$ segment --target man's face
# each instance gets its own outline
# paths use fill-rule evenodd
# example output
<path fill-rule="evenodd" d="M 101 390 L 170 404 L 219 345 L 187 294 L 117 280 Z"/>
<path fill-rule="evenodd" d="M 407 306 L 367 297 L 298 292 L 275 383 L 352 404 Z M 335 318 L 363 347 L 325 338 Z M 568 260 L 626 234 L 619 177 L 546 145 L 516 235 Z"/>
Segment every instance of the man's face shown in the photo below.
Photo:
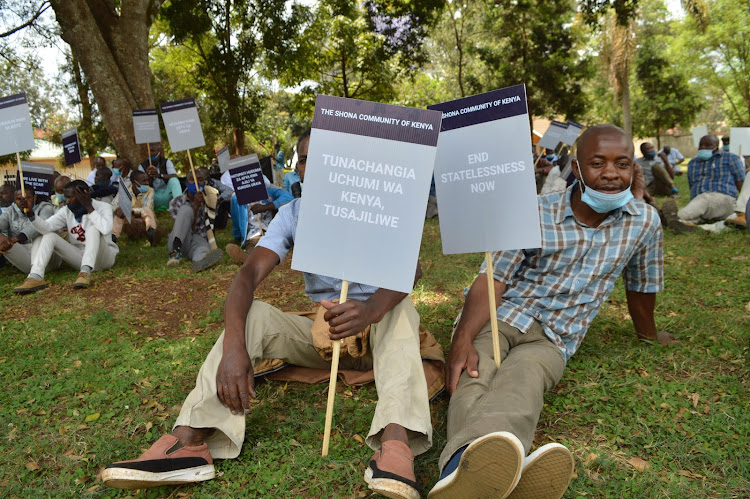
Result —
<path fill-rule="evenodd" d="M 35 194 L 32 189 L 28 189 L 25 193 L 26 202 L 28 207 L 33 207 L 35 204 Z M 20 207 L 20 201 L 23 197 L 20 189 L 15 192 L 15 201 L 16 205 Z"/>
<path fill-rule="evenodd" d="M 95 175 L 95 184 L 101 185 L 105 185 L 109 183 L 110 175 L 109 177 L 109 172 L 105 170 L 99 169 Z"/>
<path fill-rule="evenodd" d="M 718 150 L 718 140 L 708 136 L 706 136 L 700 139 L 699 145 L 699 149 L 706 149 L 714 151 Z"/>
<path fill-rule="evenodd" d="M 5 206 L 9 206 L 13 202 L 14 196 L 14 189 L 5 187 L 0 190 L 0 200 Z"/>
<path fill-rule="evenodd" d="M 579 145 L 577 158 L 580 171 L 587 186 L 603 193 L 614 194 L 629 188 L 633 171 L 633 149 L 632 144 L 625 135 L 606 131 L 591 136 L 583 143 Z M 573 174 L 580 179 L 578 168 Z"/>
<path fill-rule="evenodd" d="M 163 146 L 160 144 L 156 144 L 151 146 L 151 151 L 152 157 L 159 156 L 163 153 Z"/>
<path fill-rule="evenodd" d="M 101 157 L 97 157 L 96 159 L 95 157 L 94 165 L 96 169 L 106 166 L 106 161 Z"/>
<path fill-rule="evenodd" d="M 56 193 L 59 194 L 63 194 L 63 190 L 65 185 L 70 182 L 70 178 L 66 176 L 62 176 L 55 179 L 54 184 L 54 188 Z"/>
<path fill-rule="evenodd" d="M 78 199 L 75 187 L 71 186 L 64 189 L 64 192 L 66 199 L 67 204 L 73 204 L 78 203 Z"/>
<path fill-rule="evenodd" d="M 653 144 L 646 142 L 648 143 L 644 143 L 641 147 L 642 154 L 645 156 L 655 151 L 655 146 L 654 148 Z"/>
<path fill-rule="evenodd" d="M 309 144 L 309 138 L 310 137 L 306 138 L 299 144 L 297 154 L 298 152 L 297 170 L 300 177 L 301 181 L 304 181 Z"/>
<path fill-rule="evenodd" d="M 668 155 L 671 153 L 671 147 L 669 146 L 665 146 L 663 149 L 664 153 Z"/>

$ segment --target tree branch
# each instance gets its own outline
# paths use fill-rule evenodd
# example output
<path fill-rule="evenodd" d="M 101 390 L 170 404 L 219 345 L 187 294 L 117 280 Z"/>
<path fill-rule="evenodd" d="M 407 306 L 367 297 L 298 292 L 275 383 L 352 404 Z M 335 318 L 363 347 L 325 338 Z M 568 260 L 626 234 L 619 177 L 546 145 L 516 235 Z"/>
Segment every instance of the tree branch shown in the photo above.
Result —
<path fill-rule="evenodd" d="M 46 0 L 44 0 L 39 6 L 36 11 L 34 15 L 28 20 L 22 24 L 13 28 L 5 33 L 0 33 L 0 38 L 5 38 L 32 25 L 44 12 L 50 8 L 50 3 Z"/>

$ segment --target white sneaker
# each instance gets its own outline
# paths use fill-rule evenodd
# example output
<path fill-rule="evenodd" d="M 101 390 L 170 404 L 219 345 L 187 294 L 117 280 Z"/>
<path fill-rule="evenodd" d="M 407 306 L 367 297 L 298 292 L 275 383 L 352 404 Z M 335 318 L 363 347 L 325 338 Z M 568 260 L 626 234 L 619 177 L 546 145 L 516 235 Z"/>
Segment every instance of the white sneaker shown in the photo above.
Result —
<path fill-rule="evenodd" d="M 524 452 L 523 445 L 515 435 L 502 431 L 488 434 L 473 441 L 466 449 L 460 459 L 457 469 L 448 476 L 437 482 L 428 495 L 429 499 L 474 499 L 482 497 L 505 498 L 511 493 L 516 486 L 520 478 Z"/>
<path fill-rule="evenodd" d="M 539 448 L 524 459 L 521 477 L 516 487 L 510 495 L 508 499 L 560 499 L 567 489 L 574 471 L 574 459 L 570 451 L 564 446 L 558 443 L 550 443 Z"/>

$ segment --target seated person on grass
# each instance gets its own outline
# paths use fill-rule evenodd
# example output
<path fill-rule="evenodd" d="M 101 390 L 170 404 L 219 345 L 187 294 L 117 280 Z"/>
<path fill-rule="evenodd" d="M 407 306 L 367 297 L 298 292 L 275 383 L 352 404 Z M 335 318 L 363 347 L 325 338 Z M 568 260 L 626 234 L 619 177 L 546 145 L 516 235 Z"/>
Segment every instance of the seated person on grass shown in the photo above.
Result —
<path fill-rule="evenodd" d="M 211 177 L 210 169 L 205 167 L 196 168 L 196 174 L 204 178 L 206 186 L 212 187 L 218 191 L 218 196 L 216 212 L 216 217 L 214 223 L 215 229 L 222 229 L 226 228 L 227 219 L 229 218 L 231 207 L 231 202 L 234 195 L 234 190 L 218 180 Z"/>
<path fill-rule="evenodd" d="M 734 215 L 738 196 L 745 179 L 745 170 L 744 165 L 738 156 L 720 149 L 718 137 L 709 134 L 700 138 L 698 154 L 689 162 L 687 175 L 690 188 L 690 202 L 678 212 L 676 204 L 672 201 L 665 202 L 662 207 L 663 215 L 668 227 L 677 232 L 681 232 L 686 229 L 691 230 L 691 226 L 723 220 Z"/>
<path fill-rule="evenodd" d="M 311 331 L 314 321 L 302 315 L 288 314 L 253 298 L 255 290 L 293 248 L 301 199 L 296 199 L 283 207 L 234 280 L 225 305 L 225 330 L 206 359 L 198 375 L 196 385 L 183 404 L 171 435 L 163 436 L 137 460 L 120 462 L 107 466 L 102 476 L 105 485 L 121 488 L 137 488 L 202 481 L 215 478 L 213 459 L 230 459 L 239 456 L 246 432 L 245 418 L 251 409 L 251 399 L 255 398 L 254 368 L 264 359 L 280 359 L 289 364 L 330 370 L 330 363 L 322 358 L 314 346 Z M 430 449 L 432 434 L 427 385 L 420 355 L 419 316 L 407 294 L 350 282 L 348 300 L 342 304 L 333 303 L 340 295 L 341 280 L 304 272 L 305 291 L 313 302 L 319 302 L 324 310 L 323 336 L 338 340 L 356 335 L 369 327 L 369 349 L 363 357 L 341 356 L 341 369 L 374 370 L 378 401 L 366 441 L 376 452 L 364 477 L 372 489 L 389 497 L 414 499 L 419 498 L 413 468 L 413 457 Z M 307 154 L 309 135 L 299 146 L 300 154 Z"/>
<path fill-rule="evenodd" d="M 126 189 L 130 189 L 130 176 L 133 171 L 132 168 L 132 164 L 129 159 L 125 158 L 117 158 L 112 162 L 112 166 L 113 176 L 117 179 L 116 182 L 123 185 Z"/>
<path fill-rule="evenodd" d="M 640 147 L 642 157 L 637 159 L 636 163 L 641 166 L 645 180 L 647 192 L 652 196 L 675 196 L 679 195 L 679 191 L 675 186 L 673 181 L 674 173 L 665 153 L 657 153 L 653 145 L 649 142 L 643 142 Z"/>
<path fill-rule="evenodd" d="M 462 497 L 561 498 L 573 473 L 573 457 L 566 447 L 554 442 L 543 446 L 525 458 L 531 447 L 545 394 L 559 382 L 569 358 L 576 352 L 603 302 L 609 297 L 619 276 L 623 274 L 630 313 L 637 337 L 665 344 L 673 343 L 673 335 L 656 329 L 654 318 L 655 294 L 663 289 L 662 231 L 657 210 L 641 200 L 643 183 L 633 180 L 633 145 L 630 136 L 614 125 L 600 125 L 587 129 L 579 139 L 577 154 L 578 166 L 573 172 L 579 181 L 564 191 L 538 197 L 542 232 L 542 248 L 495 252 L 493 281 L 496 296 L 500 298 L 496 312 L 502 361 L 499 370 L 494 360 L 486 273 L 484 264 L 466 296 L 465 304 L 457 322 L 446 367 L 446 384 L 450 397 L 447 425 L 447 443 L 438 461 L 442 475 L 428 497 L 435 499 Z"/>
<path fill-rule="evenodd" d="M 64 193 L 64 186 L 71 182 L 70 177 L 62 175 L 55 178 L 53 182 L 53 189 L 54 191 L 51 197 L 51 202 L 55 209 L 58 210 L 66 205 L 66 199 Z"/>
<path fill-rule="evenodd" d="M 148 175 L 141 171 L 132 171 L 128 182 L 132 195 L 132 213 L 130 224 L 119 205 L 119 192 L 112 203 L 114 210 L 112 236 L 115 243 L 119 238 L 124 226 L 128 226 L 126 232 L 130 238 L 146 237 L 151 246 L 158 245 L 162 232 L 158 230 L 156 217 L 153 208 L 154 190 L 148 185 Z"/>
<path fill-rule="evenodd" d="M 113 175 L 111 170 L 105 166 L 96 170 L 94 185 L 91 188 L 91 198 L 104 203 L 111 204 L 118 191 L 118 186 L 116 183 L 112 183 L 111 179 Z"/>
<path fill-rule="evenodd" d="M 19 185 L 15 193 L 15 201 L 9 210 L 0 215 L 0 254 L 4 254 L 8 262 L 27 275 L 31 269 L 31 259 L 34 248 L 40 244 L 40 234 L 33 226 L 29 217 L 21 206 L 33 207 L 34 215 L 43 220 L 50 218 L 56 211 L 50 202 L 44 201 L 37 204 L 33 187 L 26 183 L 25 188 L 25 202 L 23 202 L 22 192 Z M 61 260 L 56 256 L 50 260 L 46 270 L 52 270 L 59 267 Z"/>
<path fill-rule="evenodd" d="M 106 161 L 102 156 L 98 156 L 94 158 L 89 175 L 87 177 L 86 182 L 89 186 L 93 185 L 95 181 L 95 177 L 96 173 L 99 168 L 106 167 Z"/>
<path fill-rule="evenodd" d="M 192 271 L 199 272 L 207 269 L 215 265 L 221 260 L 223 253 L 220 249 L 211 249 L 208 236 L 210 225 L 204 192 L 211 187 L 205 187 L 205 179 L 196 173 L 198 183 L 196 187 L 192 172 L 188 172 L 187 178 L 187 189 L 183 194 L 173 199 L 169 205 L 170 212 L 174 220 L 174 225 L 168 239 L 168 248 L 170 255 L 167 266 L 178 266 L 181 262 L 184 255 L 193 262 Z"/>
<path fill-rule="evenodd" d="M 110 205 L 91 199 L 89 187 L 84 181 L 75 180 L 65 186 L 64 191 L 67 201 L 66 206 L 45 221 L 31 212 L 30 216 L 34 228 L 41 233 L 39 245 L 34 247 L 30 272 L 23 284 L 13 290 L 18 294 L 28 294 L 46 288 L 47 284 L 43 279 L 47 267 L 56 254 L 63 262 L 80 271 L 74 284 L 74 288 L 87 288 L 90 284 L 91 271 L 108 269 L 114 265 L 119 249 L 111 238 L 113 217 Z M 56 231 L 67 227 L 68 240 L 64 240 Z"/>
<path fill-rule="evenodd" d="M 156 211 L 162 211 L 168 208 L 170 200 L 180 196 L 182 192 L 182 188 L 179 180 L 177 177 L 177 172 L 172 161 L 164 157 L 163 146 L 159 143 L 150 144 L 150 149 L 152 156 L 143 161 L 140 165 L 140 169 L 144 171 L 149 175 L 151 188 L 152 186 L 154 190 L 154 202 Z"/>

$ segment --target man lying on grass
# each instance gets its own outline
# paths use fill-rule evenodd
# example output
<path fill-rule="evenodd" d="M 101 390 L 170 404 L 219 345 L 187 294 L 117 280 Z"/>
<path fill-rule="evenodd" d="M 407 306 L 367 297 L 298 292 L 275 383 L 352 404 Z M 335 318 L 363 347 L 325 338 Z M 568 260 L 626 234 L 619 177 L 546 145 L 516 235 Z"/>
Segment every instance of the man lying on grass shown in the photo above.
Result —
<path fill-rule="evenodd" d="M 441 478 L 429 494 L 430 498 L 473 498 L 477 497 L 558 498 L 566 491 L 573 471 L 573 458 L 568 449 L 557 443 L 546 444 L 524 459 L 531 447 L 545 392 L 552 389 L 561 379 L 567 361 L 578 349 L 590 324 L 613 289 L 618 276 L 623 275 L 629 308 L 637 336 L 667 345 L 673 342 L 672 334 L 657 331 L 653 316 L 656 293 L 663 289 L 662 232 L 657 211 L 641 200 L 644 186 L 642 172 L 634 172 L 632 139 L 620 129 L 609 124 L 589 128 L 579 139 L 575 177 L 579 180 L 566 190 L 538 197 L 542 232 L 542 248 L 498 252 L 494 254 L 494 283 L 496 296 L 502 297 L 496 312 L 500 331 L 501 366 L 498 370 L 493 357 L 487 277 L 484 265 L 468 293 L 454 333 L 446 370 L 446 385 L 451 396 L 448 417 L 448 441 L 440 457 Z"/>
<path fill-rule="evenodd" d="M 129 489 L 203 481 L 214 478 L 213 458 L 234 458 L 238 456 L 245 436 L 245 418 L 255 397 L 254 369 L 265 357 L 300 366 L 330 370 L 330 363 L 323 359 L 314 346 L 311 331 L 314 321 L 304 316 L 285 313 L 253 298 L 256 288 L 286 256 L 294 244 L 300 198 L 281 207 L 266 233 L 241 267 L 230 289 L 225 308 L 225 329 L 203 364 L 194 389 L 187 397 L 171 434 L 162 437 L 137 460 L 111 464 L 103 472 L 102 479 L 107 486 Z M 369 327 L 369 351 L 362 357 L 341 356 L 341 369 L 374 370 L 378 400 L 366 443 L 376 451 L 364 475 L 371 489 L 395 498 L 419 498 L 413 467 L 413 457 L 430 448 L 432 435 L 427 385 L 420 355 L 419 316 L 407 294 L 350 282 L 348 300 L 341 305 L 333 302 L 340 294 L 341 280 L 304 272 L 306 292 L 313 302 L 319 302 L 325 310 L 323 316 L 330 340 L 339 340 L 357 335 Z M 307 156 L 310 135 L 304 134 L 298 145 L 299 156 Z"/>

